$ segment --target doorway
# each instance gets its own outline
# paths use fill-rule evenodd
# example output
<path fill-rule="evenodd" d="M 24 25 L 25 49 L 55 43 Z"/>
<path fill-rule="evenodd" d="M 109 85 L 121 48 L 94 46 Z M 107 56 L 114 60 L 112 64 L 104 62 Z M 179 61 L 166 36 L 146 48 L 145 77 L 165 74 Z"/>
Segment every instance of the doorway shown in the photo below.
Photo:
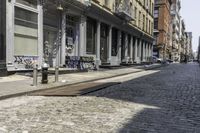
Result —
<path fill-rule="evenodd" d="M 56 55 L 58 51 L 57 50 L 57 33 L 58 33 L 57 29 L 49 28 L 45 28 L 44 31 L 44 52 L 45 62 L 49 64 L 50 67 L 55 67 L 56 65 Z"/>
<path fill-rule="evenodd" d="M 100 45 L 100 57 L 102 64 L 105 63 L 107 63 L 107 59 L 108 55 L 107 51 L 108 49 L 108 26 L 105 24 L 101 24 L 101 30 Z"/>
<path fill-rule="evenodd" d="M 122 63 L 125 57 L 125 34 L 126 33 L 122 32 L 121 37 L 121 59 Z"/>

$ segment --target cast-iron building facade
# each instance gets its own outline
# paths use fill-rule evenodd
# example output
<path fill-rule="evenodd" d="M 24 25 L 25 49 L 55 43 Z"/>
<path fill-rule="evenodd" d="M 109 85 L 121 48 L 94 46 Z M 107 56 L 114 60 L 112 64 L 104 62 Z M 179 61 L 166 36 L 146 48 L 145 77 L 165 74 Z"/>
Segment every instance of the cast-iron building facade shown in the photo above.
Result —
<path fill-rule="evenodd" d="M 79 60 L 86 60 L 86 64 L 82 64 L 82 67 L 90 67 L 90 59 L 94 60 L 94 64 L 97 68 L 101 65 L 119 65 L 122 63 L 138 63 L 150 61 L 150 57 L 152 56 L 153 28 L 153 10 L 154 0 L 147 1 L 143 0 L 138 1 L 136 0 L 111 0 L 107 1 L 97 0 L 92 1 L 88 0 L 76 0 L 72 1 L 66 0 L 8 0 L 10 1 L 3 0 L 6 4 L 6 20 L 7 22 L 5 27 L 6 35 L 6 59 L 6 66 L 8 71 L 31 70 L 34 64 L 38 64 L 40 68 L 44 62 L 48 63 L 50 67 L 60 66 L 61 67 L 70 67 L 74 68 L 78 67 Z"/>

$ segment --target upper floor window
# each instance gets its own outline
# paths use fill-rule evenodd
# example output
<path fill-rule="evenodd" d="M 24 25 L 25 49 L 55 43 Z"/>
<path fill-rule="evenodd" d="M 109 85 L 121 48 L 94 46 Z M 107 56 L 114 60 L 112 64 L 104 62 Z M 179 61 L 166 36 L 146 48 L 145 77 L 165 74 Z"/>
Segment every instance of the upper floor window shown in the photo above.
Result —
<path fill-rule="evenodd" d="M 135 20 L 137 19 L 137 7 L 135 7 L 134 11 L 135 9 L 134 14 L 135 12 L 134 16 Z"/>

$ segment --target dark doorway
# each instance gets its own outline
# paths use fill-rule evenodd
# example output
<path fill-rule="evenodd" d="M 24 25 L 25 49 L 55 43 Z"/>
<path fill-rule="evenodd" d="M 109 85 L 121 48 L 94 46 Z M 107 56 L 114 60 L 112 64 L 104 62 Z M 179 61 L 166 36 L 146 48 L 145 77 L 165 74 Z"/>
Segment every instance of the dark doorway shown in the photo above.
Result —
<path fill-rule="evenodd" d="M 101 26 L 101 32 L 100 47 L 100 55 L 102 64 L 105 63 L 107 63 L 107 61 L 108 53 L 107 55 L 108 51 L 107 53 L 108 47 L 108 26 L 107 25 L 102 23 Z"/>
<path fill-rule="evenodd" d="M 126 33 L 122 32 L 121 37 L 121 58 L 122 62 L 125 57 L 125 34 Z"/>

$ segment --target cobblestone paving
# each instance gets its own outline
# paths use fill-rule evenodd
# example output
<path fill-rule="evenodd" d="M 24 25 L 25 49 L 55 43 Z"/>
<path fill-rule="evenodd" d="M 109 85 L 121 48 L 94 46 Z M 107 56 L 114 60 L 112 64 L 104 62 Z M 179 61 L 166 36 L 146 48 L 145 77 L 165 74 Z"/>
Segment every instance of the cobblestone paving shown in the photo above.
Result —
<path fill-rule="evenodd" d="M 161 71 L 133 79 L 119 85 L 116 85 L 100 91 L 92 93 L 86 96 L 76 97 L 21 97 L 0 101 L 0 133 L 8 132 L 15 133 L 41 133 L 45 132 L 56 133 L 122 133 L 200 133 L 200 69 L 198 65 L 190 63 L 192 64 L 173 64 L 167 67 L 161 68 Z"/>

